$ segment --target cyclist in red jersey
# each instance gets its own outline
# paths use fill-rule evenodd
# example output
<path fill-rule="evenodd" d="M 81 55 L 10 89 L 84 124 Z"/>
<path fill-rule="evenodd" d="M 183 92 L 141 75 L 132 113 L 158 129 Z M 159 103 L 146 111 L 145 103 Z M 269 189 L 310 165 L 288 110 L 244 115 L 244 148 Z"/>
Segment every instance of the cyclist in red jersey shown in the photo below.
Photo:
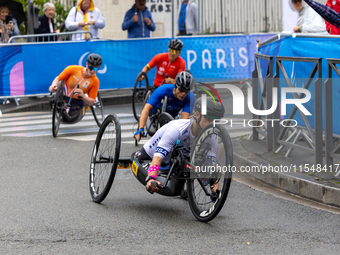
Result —
<path fill-rule="evenodd" d="M 169 49 L 168 53 L 161 53 L 156 55 L 152 59 L 141 71 L 146 73 L 157 65 L 157 70 L 153 85 L 157 88 L 161 85 L 164 80 L 164 84 L 176 84 L 175 78 L 178 73 L 185 71 L 186 67 L 186 63 L 185 63 L 184 59 L 179 56 L 183 47 L 183 42 L 178 39 L 172 39 L 168 45 Z M 142 80 L 143 78 L 139 79 Z"/>

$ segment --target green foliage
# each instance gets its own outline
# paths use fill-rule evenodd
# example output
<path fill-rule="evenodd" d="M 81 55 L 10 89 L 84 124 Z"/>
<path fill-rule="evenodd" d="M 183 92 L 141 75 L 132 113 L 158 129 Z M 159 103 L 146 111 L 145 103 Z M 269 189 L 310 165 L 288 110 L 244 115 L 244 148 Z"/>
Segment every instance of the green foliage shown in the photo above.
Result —
<path fill-rule="evenodd" d="M 34 5 L 40 6 L 40 10 L 39 14 L 41 15 L 45 14 L 43 12 L 43 7 L 45 3 L 50 2 L 54 3 L 55 7 L 54 22 L 55 20 L 55 29 L 59 30 L 62 32 L 66 30 L 65 25 L 65 21 L 71 7 L 68 7 L 64 5 L 60 4 L 60 1 L 42 0 L 34 0 Z M 20 30 L 21 34 L 27 34 L 28 28 L 27 19 L 25 22 L 20 25 Z M 18 2 L 22 4 L 27 18 L 27 0 L 12 0 Z M 73 0 L 73 6 L 75 6 L 77 1 L 78 0 Z"/>

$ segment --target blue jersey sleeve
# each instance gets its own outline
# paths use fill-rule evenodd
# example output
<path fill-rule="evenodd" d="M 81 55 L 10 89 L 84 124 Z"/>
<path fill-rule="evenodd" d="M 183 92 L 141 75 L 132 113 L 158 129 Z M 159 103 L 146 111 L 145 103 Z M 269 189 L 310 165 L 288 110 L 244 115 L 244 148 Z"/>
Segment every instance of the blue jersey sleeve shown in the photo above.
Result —
<path fill-rule="evenodd" d="M 158 103 L 160 103 L 163 98 L 167 95 L 168 95 L 169 91 L 173 92 L 172 91 L 174 87 L 175 86 L 171 84 L 167 84 L 159 87 L 153 92 L 151 96 L 147 102 L 149 104 L 154 108 L 156 107 Z"/>
<path fill-rule="evenodd" d="M 186 102 L 183 108 L 183 111 L 181 112 L 186 112 L 190 114 L 193 110 L 195 101 L 195 97 L 194 93 L 190 91 L 186 98 L 185 99 Z"/>

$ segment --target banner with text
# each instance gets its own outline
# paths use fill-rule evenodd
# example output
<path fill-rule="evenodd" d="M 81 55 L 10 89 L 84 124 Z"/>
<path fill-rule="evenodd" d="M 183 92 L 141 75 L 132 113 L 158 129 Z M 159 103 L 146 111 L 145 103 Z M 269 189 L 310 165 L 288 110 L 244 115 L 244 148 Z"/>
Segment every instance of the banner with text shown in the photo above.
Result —
<path fill-rule="evenodd" d="M 145 65 L 158 53 L 167 52 L 170 38 L 162 38 L 158 39 L 114 40 L 103 40 L 87 42 L 69 42 L 35 43 L 17 45 L 8 45 L 0 47 L 0 96 L 28 95 L 48 93 L 48 88 L 54 79 L 58 75 L 69 65 L 86 65 L 86 59 L 89 54 L 94 52 L 100 54 L 103 58 L 103 64 L 97 75 L 100 81 L 100 89 L 107 89 L 130 88 L 134 86 L 135 78 Z M 184 44 L 181 56 L 187 62 L 187 67 L 192 73 L 197 81 L 226 81 L 230 79 L 249 79 L 254 66 L 254 56 L 258 38 L 262 41 L 274 35 L 271 34 L 252 35 L 210 36 L 204 37 L 185 37 L 181 38 Z M 151 84 L 156 74 L 156 67 L 148 73 Z"/>

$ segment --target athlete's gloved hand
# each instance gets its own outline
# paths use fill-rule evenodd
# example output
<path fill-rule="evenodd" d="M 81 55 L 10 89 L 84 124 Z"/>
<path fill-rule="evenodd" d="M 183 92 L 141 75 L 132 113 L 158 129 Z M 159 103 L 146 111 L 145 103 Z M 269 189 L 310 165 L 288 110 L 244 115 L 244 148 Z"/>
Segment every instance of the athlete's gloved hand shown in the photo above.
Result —
<path fill-rule="evenodd" d="M 138 129 L 134 135 L 134 137 L 137 141 L 141 141 L 140 140 L 142 136 L 145 137 L 145 133 L 143 128 L 140 128 L 139 131 Z"/>

